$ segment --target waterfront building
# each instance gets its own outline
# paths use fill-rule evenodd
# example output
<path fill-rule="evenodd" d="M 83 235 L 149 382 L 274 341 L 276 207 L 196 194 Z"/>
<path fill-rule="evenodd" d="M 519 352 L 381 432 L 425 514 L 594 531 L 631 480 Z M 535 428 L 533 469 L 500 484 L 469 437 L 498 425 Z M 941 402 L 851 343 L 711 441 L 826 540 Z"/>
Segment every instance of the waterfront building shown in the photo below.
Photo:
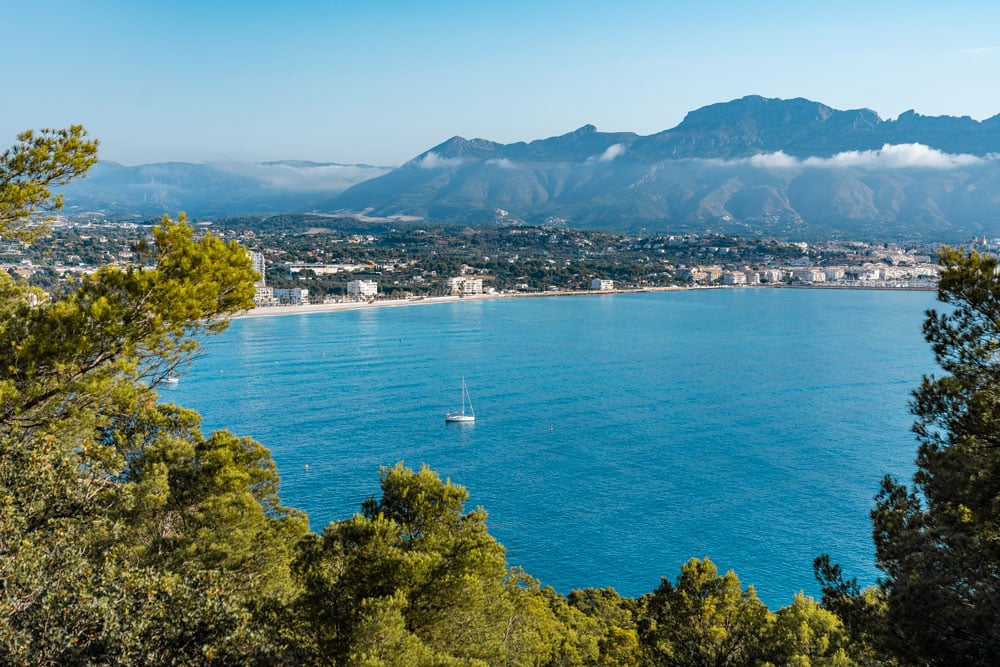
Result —
<path fill-rule="evenodd" d="M 347 295 L 362 298 L 375 297 L 378 293 L 378 285 L 376 282 L 367 280 L 356 280 L 347 282 Z"/>
<path fill-rule="evenodd" d="M 714 265 L 704 267 L 704 270 L 707 275 L 707 282 L 713 283 L 720 280 L 723 274 L 723 270 L 720 266 Z"/>
<path fill-rule="evenodd" d="M 278 303 L 286 305 L 310 305 L 308 293 L 308 289 L 304 288 L 289 288 L 287 289 L 273 289 L 273 297 Z"/>
<path fill-rule="evenodd" d="M 708 280 L 708 274 L 706 271 L 696 268 L 679 268 L 676 273 L 677 279 L 694 283 L 700 283 Z"/>
<path fill-rule="evenodd" d="M 792 277 L 796 280 L 807 282 L 826 282 L 826 275 L 824 271 L 820 269 L 808 268 L 803 268 L 801 269 L 795 269 L 792 273 Z"/>
<path fill-rule="evenodd" d="M 255 286 L 255 291 L 254 304 L 258 307 L 262 307 L 276 305 L 276 300 L 274 296 L 274 289 L 272 287 L 259 284 Z"/>
<path fill-rule="evenodd" d="M 601 291 L 614 291 L 614 281 L 610 279 L 600 279 L 596 278 L 592 280 L 591 287 L 592 290 Z"/>
<path fill-rule="evenodd" d="M 445 281 L 446 290 L 453 295 L 465 295 L 482 294 L 483 290 L 482 279 L 469 276 L 459 276 L 450 278 Z"/>
<path fill-rule="evenodd" d="M 765 283 L 774 284 L 783 282 L 786 275 L 784 271 L 780 269 L 766 269 L 760 272 L 760 280 Z"/>
<path fill-rule="evenodd" d="M 739 285 L 746 284 L 746 273 L 739 271 L 732 271 L 730 272 L 725 272 L 721 277 L 722 284 L 727 285 Z"/>
<path fill-rule="evenodd" d="M 831 281 L 836 281 L 841 280 L 845 277 L 846 271 L 844 267 L 828 267 L 824 269 L 826 280 Z"/>

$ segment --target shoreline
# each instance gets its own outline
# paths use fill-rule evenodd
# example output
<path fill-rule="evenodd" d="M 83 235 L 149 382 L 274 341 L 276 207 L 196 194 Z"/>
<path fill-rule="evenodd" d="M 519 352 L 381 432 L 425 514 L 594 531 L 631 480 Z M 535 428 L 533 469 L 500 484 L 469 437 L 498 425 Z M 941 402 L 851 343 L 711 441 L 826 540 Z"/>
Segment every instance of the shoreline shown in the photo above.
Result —
<path fill-rule="evenodd" d="M 561 291 L 526 293 L 481 294 L 460 296 L 456 295 L 433 297 L 419 297 L 400 299 L 378 299 L 370 301 L 327 303 L 304 305 L 268 306 L 257 308 L 232 315 L 232 319 L 304 314 L 378 308 L 404 307 L 411 306 L 507 299 L 549 297 L 580 296 L 596 296 L 618 294 L 669 291 L 681 291 L 695 289 L 718 289 L 715 287 L 659 287 L 636 290 L 592 291 Z"/>
<path fill-rule="evenodd" d="M 232 314 L 231 319 L 280 316 L 379 308 L 385 308 L 506 299 L 581 296 L 605 296 L 609 295 L 721 289 L 834 289 L 867 291 L 871 290 L 888 291 L 933 291 L 937 288 L 875 286 L 831 285 L 781 285 L 695 286 L 680 286 L 652 287 L 628 290 L 598 291 L 585 290 L 540 292 L 440 296 L 436 297 L 415 297 L 400 299 L 378 299 L 371 301 L 345 302 L 302 305 L 267 306 Z"/>

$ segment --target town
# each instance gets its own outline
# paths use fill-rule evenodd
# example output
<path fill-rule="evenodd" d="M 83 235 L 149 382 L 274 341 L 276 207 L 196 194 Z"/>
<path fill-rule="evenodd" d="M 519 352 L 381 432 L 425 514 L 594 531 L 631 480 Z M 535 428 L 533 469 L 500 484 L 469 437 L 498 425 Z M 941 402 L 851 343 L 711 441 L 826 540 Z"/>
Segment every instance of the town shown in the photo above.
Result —
<path fill-rule="evenodd" d="M 780 286 L 903 289 L 934 289 L 937 279 L 936 246 L 924 243 L 879 244 L 859 241 L 787 242 L 713 234 L 633 235 L 572 229 L 562 226 L 456 226 L 297 215 L 291 216 L 232 218 L 192 223 L 199 233 L 209 232 L 247 247 L 261 276 L 256 301 L 258 307 L 457 295 L 633 290 L 693 286 Z M 50 291 L 60 290 L 77 275 L 89 273 L 103 265 L 140 266 L 149 261 L 149 238 L 154 221 L 122 222 L 89 216 L 51 220 L 44 235 L 31 245 L 7 240 L 0 248 L 0 269 Z M 968 245 L 981 251 L 996 250 L 998 241 L 972 239 Z"/>

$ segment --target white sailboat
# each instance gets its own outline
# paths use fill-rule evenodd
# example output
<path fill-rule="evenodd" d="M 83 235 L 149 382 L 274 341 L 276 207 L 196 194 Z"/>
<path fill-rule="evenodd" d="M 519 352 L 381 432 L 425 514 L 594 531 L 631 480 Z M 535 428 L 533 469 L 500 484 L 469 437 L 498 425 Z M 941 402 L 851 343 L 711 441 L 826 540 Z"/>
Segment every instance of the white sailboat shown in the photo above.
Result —
<path fill-rule="evenodd" d="M 475 414 L 465 381 L 463 376 L 462 383 L 462 407 L 460 411 L 446 412 L 445 421 L 451 423 L 473 423 L 475 420 Z M 468 415 L 465 410 L 466 403 L 468 403 L 469 409 Z"/>

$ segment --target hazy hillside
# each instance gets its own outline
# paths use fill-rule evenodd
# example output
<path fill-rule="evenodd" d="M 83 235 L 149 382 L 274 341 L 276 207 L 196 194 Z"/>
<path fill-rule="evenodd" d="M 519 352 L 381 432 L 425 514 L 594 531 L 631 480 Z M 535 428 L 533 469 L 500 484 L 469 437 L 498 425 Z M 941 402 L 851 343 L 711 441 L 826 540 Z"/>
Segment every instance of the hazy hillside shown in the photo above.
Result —
<path fill-rule="evenodd" d="M 102 160 L 84 178 L 76 180 L 60 190 L 65 196 L 67 212 L 100 211 L 113 215 L 159 216 L 166 212 L 174 216 L 181 211 L 200 217 L 311 210 L 316 202 L 325 200 L 355 184 L 390 171 L 387 167 L 294 161 L 259 163 L 226 163 L 198 164 L 177 162 L 127 166 Z"/>

